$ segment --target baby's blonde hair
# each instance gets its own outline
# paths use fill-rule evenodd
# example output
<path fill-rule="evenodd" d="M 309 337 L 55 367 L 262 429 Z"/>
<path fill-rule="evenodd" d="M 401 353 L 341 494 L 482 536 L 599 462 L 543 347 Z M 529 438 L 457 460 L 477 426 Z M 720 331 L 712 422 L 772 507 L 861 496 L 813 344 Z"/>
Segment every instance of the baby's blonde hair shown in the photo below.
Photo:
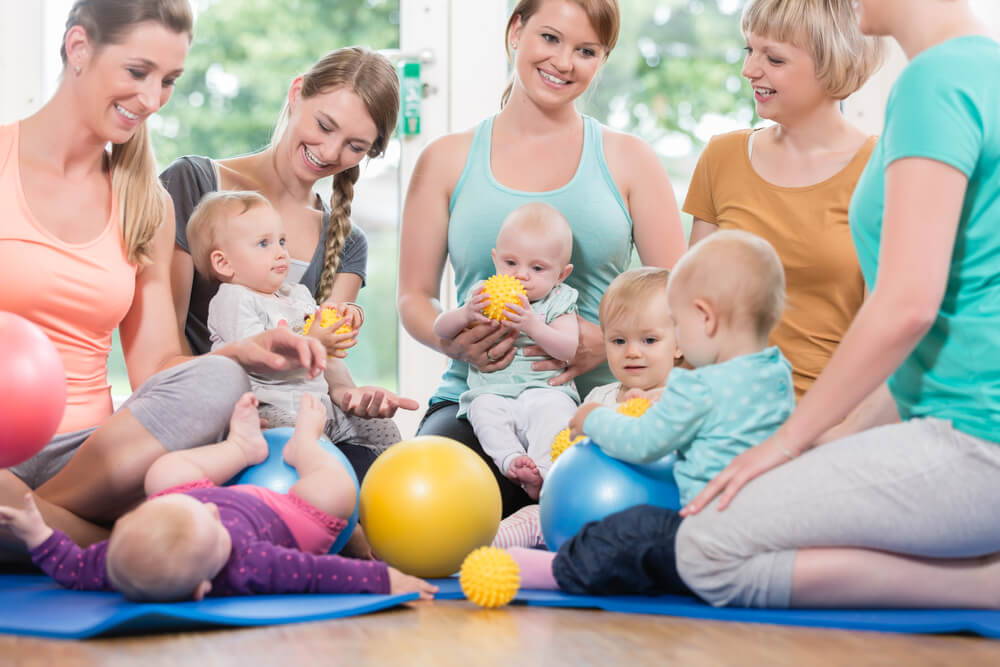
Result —
<path fill-rule="evenodd" d="M 196 567 L 190 567 L 190 563 L 197 563 L 201 545 L 194 539 L 198 536 L 197 524 L 190 510 L 177 504 L 157 503 L 154 498 L 117 520 L 109 540 L 106 561 L 106 569 L 113 587 L 132 601 L 168 601 L 189 599 L 206 575 Z"/>
<path fill-rule="evenodd" d="M 766 338 L 780 320 L 784 304 L 785 286 L 784 270 L 776 252 L 769 242 L 748 232 L 736 230 L 716 231 L 689 249 L 676 264 L 668 282 L 668 289 L 687 289 L 690 299 L 703 299 L 714 307 L 720 320 L 735 326 L 748 323 L 759 337 Z"/>
<path fill-rule="evenodd" d="M 844 99 L 859 89 L 882 64 L 886 51 L 880 38 L 866 36 L 860 31 L 851 0 L 751 0 L 742 13 L 741 28 L 745 37 L 750 33 L 795 45 L 808 51 L 814 61 L 817 78 L 834 99 Z"/>
<path fill-rule="evenodd" d="M 560 259 L 563 265 L 569 264 L 571 258 L 573 246 L 573 236 L 571 227 L 566 219 L 559 210 L 552 206 L 543 202 L 536 202 L 521 206 L 513 210 L 504 220 L 498 233 L 498 239 L 505 230 L 516 228 L 519 233 L 526 233 L 536 238 L 545 238 L 561 243 L 564 251 Z"/>
<path fill-rule="evenodd" d="M 195 268 L 202 276 L 219 281 L 219 277 L 211 268 L 210 254 L 219 248 L 219 229 L 221 225 L 259 206 L 270 206 L 268 200 L 256 191 L 217 191 L 205 195 L 194 210 L 188 222 L 186 232 L 189 250 Z"/>
<path fill-rule="evenodd" d="M 670 274 L 668 270 L 655 267 L 641 267 L 626 271 L 616 277 L 609 285 L 601 299 L 599 307 L 599 320 L 602 331 L 615 322 L 627 317 L 634 318 L 639 310 L 656 299 L 662 299 L 664 307 L 666 302 L 666 288 Z"/>

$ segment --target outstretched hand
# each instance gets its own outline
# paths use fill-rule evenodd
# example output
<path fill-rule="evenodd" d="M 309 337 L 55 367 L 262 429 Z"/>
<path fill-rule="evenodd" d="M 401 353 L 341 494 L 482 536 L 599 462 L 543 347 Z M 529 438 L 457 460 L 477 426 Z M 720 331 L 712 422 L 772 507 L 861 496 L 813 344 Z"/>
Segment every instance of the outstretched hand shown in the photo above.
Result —
<path fill-rule="evenodd" d="M 301 367 L 308 369 L 308 378 L 313 378 L 322 373 L 326 366 L 326 350 L 318 340 L 298 335 L 286 327 L 277 327 L 243 340 L 225 345 L 214 352 L 233 359 L 249 372 L 264 374 L 288 370 Z"/>
<path fill-rule="evenodd" d="M 333 389 L 331 396 L 335 403 L 347 414 L 367 418 L 392 418 L 398 409 L 415 410 L 419 409 L 419 403 L 413 399 L 401 397 L 386 389 L 373 386 L 361 387 L 338 387 Z"/>
<path fill-rule="evenodd" d="M 33 493 L 25 493 L 23 509 L 0 505 L 0 526 L 7 526 L 15 536 L 24 542 L 28 549 L 33 549 L 40 545 L 52 535 L 53 531 L 45 522 L 34 500 Z"/>
<path fill-rule="evenodd" d="M 736 457 L 718 474 L 679 512 L 682 518 L 696 514 L 711 502 L 715 497 L 719 495 L 718 511 L 724 510 L 744 485 L 760 475 L 791 460 L 790 451 L 778 441 L 780 434 L 776 434 L 767 440 L 745 451 Z"/>
<path fill-rule="evenodd" d="M 413 576 L 407 575 L 392 567 L 388 567 L 389 578 L 390 582 L 390 593 L 394 595 L 417 592 L 421 600 L 431 600 L 438 591 L 438 586 L 433 585 L 428 582 Z"/>

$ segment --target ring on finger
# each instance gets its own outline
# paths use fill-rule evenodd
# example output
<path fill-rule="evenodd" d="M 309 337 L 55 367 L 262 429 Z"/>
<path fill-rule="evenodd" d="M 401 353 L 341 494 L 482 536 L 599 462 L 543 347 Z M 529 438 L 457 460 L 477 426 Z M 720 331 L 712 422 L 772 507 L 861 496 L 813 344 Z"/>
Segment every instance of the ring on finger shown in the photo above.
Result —
<path fill-rule="evenodd" d="M 486 352 L 486 357 L 490 363 L 495 363 L 499 360 L 493 358 L 491 354 L 492 348 L 488 348 Z"/>

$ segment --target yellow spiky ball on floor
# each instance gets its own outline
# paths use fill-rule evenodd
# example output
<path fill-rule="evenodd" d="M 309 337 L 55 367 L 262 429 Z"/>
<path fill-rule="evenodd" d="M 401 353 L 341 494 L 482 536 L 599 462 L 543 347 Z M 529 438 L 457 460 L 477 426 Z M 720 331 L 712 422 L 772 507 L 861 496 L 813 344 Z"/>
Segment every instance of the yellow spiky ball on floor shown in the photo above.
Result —
<path fill-rule="evenodd" d="M 522 283 L 515 276 L 497 274 L 484 281 L 483 288 L 490 300 L 483 310 L 483 314 L 488 318 L 500 321 L 508 319 L 505 313 L 505 309 L 508 304 L 520 305 L 519 295 L 526 295 L 526 291 Z"/>
<path fill-rule="evenodd" d="M 335 308 L 329 307 L 324 307 L 321 312 L 319 327 L 324 328 L 328 328 L 335 322 L 343 317 Z M 314 320 L 314 315 L 309 315 L 304 322 L 303 331 L 303 335 L 308 335 Z M 336 329 L 334 333 L 338 334 L 349 333 L 353 330 L 349 324 L 344 324 Z"/>
<path fill-rule="evenodd" d="M 633 417 L 641 416 L 651 406 L 651 402 L 645 398 L 637 397 L 628 400 L 619 405 L 616 410 L 621 414 Z"/>
<path fill-rule="evenodd" d="M 461 566 L 459 578 L 462 591 L 469 600 L 482 607 L 492 608 L 505 605 L 513 599 L 519 590 L 520 580 L 518 565 L 510 555 L 502 549 L 494 547 L 479 547 L 467 555 Z"/>
<path fill-rule="evenodd" d="M 585 439 L 585 436 L 581 435 L 570 441 L 570 429 L 567 427 L 558 433 L 551 446 L 551 458 L 553 462 L 567 449 L 581 440 Z"/>

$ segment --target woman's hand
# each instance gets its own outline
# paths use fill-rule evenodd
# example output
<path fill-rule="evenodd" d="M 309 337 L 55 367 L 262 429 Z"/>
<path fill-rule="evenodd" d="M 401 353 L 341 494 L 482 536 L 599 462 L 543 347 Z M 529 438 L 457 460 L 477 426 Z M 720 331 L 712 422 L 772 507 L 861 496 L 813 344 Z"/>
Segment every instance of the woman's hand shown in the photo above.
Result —
<path fill-rule="evenodd" d="M 775 435 L 761 443 L 745 451 L 736 457 L 698 493 L 692 501 L 679 512 L 682 517 L 694 515 L 710 503 L 716 496 L 720 496 L 717 510 L 722 511 L 727 507 L 733 498 L 746 483 L 766 472 L 795 458 L 798 452 L 783 442 L 783 435 L 780 429 Z"/>
<path fill-rule="evenodd" d="M 286 327 L 277 327 L 243 340 L 225 345 L 212 352 L 233 359 L 249 372 L 262 373 L 284 371 L 299 367 L 308 369 L 308 377 L 313 378 L 322 373 L 326 366 L 326 350 L 318 340 L 296 334 Z"/>
<path fill-rule="evenodd" d="M 579 342 L 574 358 L 568 363 L 547 356 L 540 346 L 534 345 L 525 347 L 524 354 L 529 357 L 548 357 L 532 364 L 532 369 L 536 371 L 563 370 L 563 372 L 549 380 L 550 385 L 561 385 L 595 368 L 606 361 L 606 352 L 603 336 L 599 327 L 577 315 L 579 327 Z"/>
<path fill-rule="evenodd" d="M 515 355 L 514 345 L 518 332 L 503 328 L 495 319 L 487 322 L 475 323 L 451 339 L 439 339 L 439 345 L 443 352 L 452 358 L 470 364 L 485 373 L 492 372 L 508 367 Z"/>
<path fill-rule="evenodd" d="M 337 406 L 347 414 L 364 418 L 392 418 L 398 409 L 415 410 L 419 408 L 419 403 L 412 399 L 398 396 L 394 393 L 383 388 L 371 386 L 354 387 L 350 386 L 336 386 L 331 389 L 331 398 Z"/>
<path fill-rule="evenodd" d="M 36 504 L 32 493 L 25 493 L 23 509 L 0 505 L 0 526 L 7 526 L 16 538 L 21 540 L 29 550 L 39 546 L 52 535 L 53 531 L 45 522 Z"/>

